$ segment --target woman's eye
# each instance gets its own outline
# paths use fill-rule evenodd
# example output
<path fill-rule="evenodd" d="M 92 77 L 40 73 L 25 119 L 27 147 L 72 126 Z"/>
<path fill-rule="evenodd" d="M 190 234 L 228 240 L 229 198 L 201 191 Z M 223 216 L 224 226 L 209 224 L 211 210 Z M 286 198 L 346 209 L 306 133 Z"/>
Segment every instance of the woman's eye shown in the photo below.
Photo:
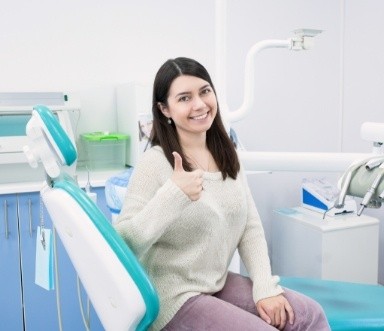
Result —
<path fill-rule="evenodd" d="M 202 90 L 202 94 L 207 94 L 211 92 L 212 90 L 209 88 L 204 88 L 206 89 Z"/>
<path fill-rule="evenodd" d="M 179 98 L 179 101 L 184 102 L 189 101 L 189 97 L 187 96 L 183 96 Z"/>

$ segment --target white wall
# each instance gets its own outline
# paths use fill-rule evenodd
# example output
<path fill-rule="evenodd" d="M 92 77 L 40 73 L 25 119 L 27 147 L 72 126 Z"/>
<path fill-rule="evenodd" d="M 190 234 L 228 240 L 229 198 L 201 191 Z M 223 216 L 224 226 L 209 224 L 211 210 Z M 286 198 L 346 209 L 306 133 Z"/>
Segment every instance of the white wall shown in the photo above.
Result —
<path fill-rule="evenodd" d="M 142 0 L 138 1 L 120 0 L 59 0 L 55 1 L 43 0 L 30 1 L 26 0 L 14 0 L 2 5 L 0 13 L 0 91 L 64 91 L 83 103 L 79 132 L 100 130 L 114 130 L 116 125 L 115 111 L 113 102 L 113 85 L 134 81 L 151 82 L 158 67 L 169 58 L 179 56 L 187 56 L 195 58 L 207 65 L 211 69 L 214 64 L 214 21 L 213 17 L 214 3 L 201 0 L 194 1 L 192 5 L 176 0 Z"/>
<path fill-rule="evenodd" d="M 384 45 L 378 41 L 383 27 L 384 2 L 380 0 L 289 0 L 228 0 L 227 35 L 226 96 L 220 96 L 227 100 L 230 109 L 234 110 L 241 105 L 243 89 L 244 63 L 246 53 L 255 42 L 266 39 L 284 39 L 291 36 L 291 31 L 297 28 L 315 28 L 325 30 L 316 39 L 313 51 L 295 53 L 282 49 L 268 50 L 258 55 L 256 69 L 256 103 L 254 112 L 245 120 L 234 126 L 248 150 L 273 151 L 368 152 L 371 146 L 359 138 L 360 124 L 366 120 L 384 122 L 383 102 L 383 63 Z M 132 81 L 151 82 L 158 67 L 169 57 L 188 56 L 198 59 L 215 77 L 214 28 L 214 0 L 181 1 L 177 0 L 113 0 L 107 1 L 76 0 L 38 1 L 16 0 L 4 3 L 0 15 L 0 91 L 64 91 L 82 103 L 82 113 L 77 133 L 99 130 L 114 130 L 116 126 L 114 86 Z M 273 208 L 299 205 L 301 180 L 306 176 L 324 175 L 335 181 L 339 174 L 274 173 L 250 176 L 250 184 L 269 239 Z M 380 280 L 384 284 L 384 253 L 380 257 Z M 384 231 L 381 225 L 381 253 L 384 245 Z M 382 211 L 370 212 L 383 220 Z"/>

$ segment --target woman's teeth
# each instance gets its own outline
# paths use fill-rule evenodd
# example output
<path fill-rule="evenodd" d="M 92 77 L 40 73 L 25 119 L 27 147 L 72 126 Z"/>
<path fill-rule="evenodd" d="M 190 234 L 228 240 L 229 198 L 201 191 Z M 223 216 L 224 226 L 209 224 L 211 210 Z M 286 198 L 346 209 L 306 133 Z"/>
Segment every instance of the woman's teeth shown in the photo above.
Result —
<path fill-rule="evenodd" d="M 192 118 L 192 119 L 197 120 L 201 120 L 205 118 L 206 118 L 208 113 L 206 113 L 204 114 L 199 116 L 193 117 Z"/>

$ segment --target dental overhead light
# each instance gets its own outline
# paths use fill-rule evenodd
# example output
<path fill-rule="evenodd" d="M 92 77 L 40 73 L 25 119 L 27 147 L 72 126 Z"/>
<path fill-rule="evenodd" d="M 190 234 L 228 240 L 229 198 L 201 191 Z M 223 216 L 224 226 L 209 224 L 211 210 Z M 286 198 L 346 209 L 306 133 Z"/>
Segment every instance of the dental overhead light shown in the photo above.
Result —
<path fill-rule="evenodd" d="M 299 51 L 300 50 L 309 50 L 313 48 L 314 44 L 313 38 L 322 32 L 322 30 L 310 29 L 295 29 L 293 37 L 283 40 L 265 40 L 254 44 L 248 52 L 246 57 L 245 70 L 244 93 L 243 103 L 240 108 L 227 114 L 229 122 L 236 122 L 244 118 L 253 108 L 254 103 L 255 69 L 254 59 L 256 54 L 265 49 L 272 48 L 285 48 L 289 50 Z"/>

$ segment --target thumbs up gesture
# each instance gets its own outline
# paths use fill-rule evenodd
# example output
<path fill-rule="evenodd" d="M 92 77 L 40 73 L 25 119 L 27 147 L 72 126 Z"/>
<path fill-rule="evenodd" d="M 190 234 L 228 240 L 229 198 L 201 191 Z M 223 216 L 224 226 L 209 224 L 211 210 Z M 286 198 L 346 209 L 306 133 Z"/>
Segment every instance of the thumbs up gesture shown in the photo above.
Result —
<path fill-rule="evenodd" d="M 182 157 L 176 152 L 172 152 L 175 161 L 174 166 L 174 170 L 173 174 L 171 178 L 174 183 L 191 199 L 189 200 L 195 201 L 199 199 L 201 195 L 203 188 L 203 170 L 199 169 L 193 170 L 195 171 L 189 172 L 185 171 L 182 164 Z"/>

